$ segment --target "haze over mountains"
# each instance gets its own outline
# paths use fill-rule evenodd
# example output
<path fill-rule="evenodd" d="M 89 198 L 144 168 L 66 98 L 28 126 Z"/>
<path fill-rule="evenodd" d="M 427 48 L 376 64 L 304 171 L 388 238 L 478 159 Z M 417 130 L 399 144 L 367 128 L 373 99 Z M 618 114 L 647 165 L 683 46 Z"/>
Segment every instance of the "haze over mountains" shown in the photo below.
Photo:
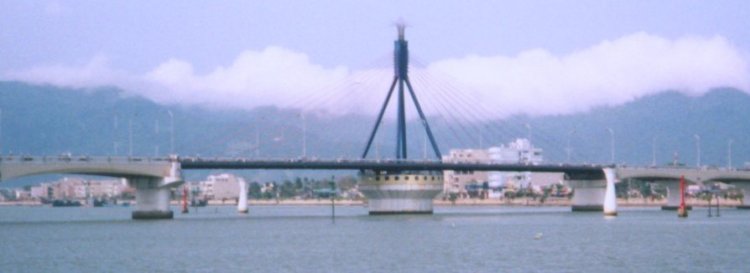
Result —
<path fill-rule="evenodd" d="M 132 154 L 138 156 L 167 155 L 170 149 L 170 112 L 174 115 L 175 152 L 183 156 L 227 157 L 299 157 L 303 154 L 302 133 L 305 126 L 307 137 L 307 157 L 332 158 L 359 158 L 376 117 L 361 115 L 347 115 L 305 114 L 304 121 L 298 110 L 261 107 L 250 110 L 208 110 L 200 107 L 164 106 L 139 97 L 129 96 L 115 88 L 101 88 L 90 90 L 76 90 L 47 86 L 30 85 L 18 82 L 0 82 L 0 107 L 2 111 L 2 135 L 0 139 L 3 154 L 56 155 L 62 153 L 93 155 L 127 155 L 129 151 L 129 127 L 132 123 Z M 616 162 L 632 165 L 650 165 L 652 161 L 652 144 L 656 143 L 657 164 L 671 163 L 676 153 L 679 161 L 688 165 L 696 165 L 696 134 L 700 137 L 701 163 L 705 165 L 727 166 L 728 140 L 733 139 L 732 150 L 734 167 L 750 160 L 750 126 L 746 120 L 750 115 L 750 95 L 734 89 L 716 89 L 699 97 L 691 97 L 675 92 L 664 92 L 615 107 L 600 107 L 584 113 L 568 115 L 530 117 L 518 116 L 479 124 L 449 124 L 450 120 L 435 116 L 428 117 L 442 152 L 446 155 L 450 148 L 477 148 L 481 139 L 483 147 L 506 143 L 518 137 L 530 137 L 535 145 L 543 148 L 548 162 L 566 162 L 566 145 L 570 142 L 572 163 L 610 163 L 610 127 L 614 133 Z M 393 157 L 395 135 L 391 121 L 386 121 L 377 139 L 377 149 L 370 152 L 370 156 Z M 423 132 L 417 131 L 419 124 L 412 120 L 409 126 L 409 158 L 423 158 Z M 427 156 L 433 158 L 428 149 Z"/>

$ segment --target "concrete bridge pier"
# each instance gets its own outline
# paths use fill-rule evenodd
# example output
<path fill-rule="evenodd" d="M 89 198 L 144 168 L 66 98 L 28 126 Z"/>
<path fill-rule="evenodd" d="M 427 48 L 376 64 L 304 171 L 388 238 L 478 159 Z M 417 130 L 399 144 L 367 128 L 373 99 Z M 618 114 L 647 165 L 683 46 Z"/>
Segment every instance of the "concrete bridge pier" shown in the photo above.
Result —
<path fill-rule="evenodd" d="M 667 204 L 661 207 L 662 210 L 677 210 L 680 205 L 680 191 L 679 180 L 667 180 L 659 182 L 666 185 L 667 193 Z M 687 210 L 692 210 L 692 206 L 686 206 Z"/>
<path fill-rule="evenodd" d="M 606 189 L 606 182 L 603 180 L 568 180 L 567 183 L 570 187 L 574 189 L 574 194 L 572 200 L 572 212 L 603 212 L 604 210 L 603 204 L 604 204 Z"/>
<path fill-rule="evenodd" d="M 132 213 L 132 219 L 173 219 L 173 213 L 170 209 L 169 205 L 170 199 L 170 188 L 183 184 L 181 168 L 180 164 L 173 158 L 171 164 L 164 177 L 132 177 L 128 178 L 128 183 L 135 188 L 136 204 L 135 210 Z"/>
<path fill-rule="evenodd" d="M 604 198 L 603 209 L 605 216 L 617 216 L 617 199 L 615 185 L 617 181 L 616 175 L 614 169 L 610 168 L 604 168 L 603 171 L 605 176 L 606 184 L 605 193 Z"/>
<path fill-rule="evenodd" d="M 746 182 L 742 182 L 732 183 L 734 184 L 736 188 L 740 189 L 743 191 L 743 195 L 742 204 L 736 207 L 739 209 L 750 209 L 750 181 Z"/>
<path fill-rule="evenodd" d="M 248 213 L 248 209 L 247 190 L 247 182 L 243 179 L 238 179 L 239 186 L 240 192 L 239 190 L 238 204 L 238 208 L 237 208 L 239 213 Z"/>
<path fill-rule="evenodd" d="M 136 207 L 132 214 L 132 219 L 173 219 L 173 212 L 169 209 L 170 193 L 170 188 L 160 186 L 162 183 L 162 179 L 156 178 L 132 178 L 127 180 L 135 189 Z"/>
<path fill-rule="evenodd" d="M 433 214 L 433 199 L 442 191 L 443 183 L 442 173 L 438 172 L 401 172 L 389 173 L 382 171 L 365 171 L 360 174 L 362 181 L 359 188 L 362 193 L 367 197 L 369 215 L 410 214 Z"/>

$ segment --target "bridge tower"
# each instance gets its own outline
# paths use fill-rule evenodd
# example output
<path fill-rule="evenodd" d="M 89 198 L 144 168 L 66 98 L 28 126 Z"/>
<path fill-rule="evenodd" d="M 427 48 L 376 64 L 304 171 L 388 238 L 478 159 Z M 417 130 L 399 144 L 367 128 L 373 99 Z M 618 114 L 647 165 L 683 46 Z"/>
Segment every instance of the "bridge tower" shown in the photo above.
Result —
<path fill-rule="evenodd" d="M 433 135 L 423 111 L 414 91 L 408 76 L 409 57 L 408 50 L 408 41 L 404 40 L 405 24 L 402 22 L 397 23 L 398 35 L 398 39 L 394 41 L 394 76 L 390 87 L 382 106 L 375 124 L 370 135 L 365 149 L 362 156 L 363 159 L 367 157 L 373 141 L 396 86 L 398 83 L 397 116 L 397 133 L 396 158 L 400 160 L 407 159 L 407 144 L 406 140 L 407 134 L 406 130 L 405 85 L 419 115 L 421 122 L 428 137 L 435 156 L 439 159 L 442 157 Z"/>
<path fill-rule="evenodd" d="M 360 190 L 368 199 L 369 214 L 432 214 L 432 199 L 442 191 L 443 179 L 442 172 L 432 171 L 408 171 L 362 170 L 360 174 L 361 182 Z M 439 161 L 442 157 L 426 118 L 408 76 L 409 57 L 408 50 L 408 43 L 405 39 L 405 25 L 402 21 L 397 23 L 398 37 L 394 42 L 394 76 L 391 84 L 361 158 L 366 158 L 392 96 L 397 85 L 397 127 L 395 156 L 398 161 L 407 160 L 406 101 L 407 90 L 430 142 L 433 152 Z"/>

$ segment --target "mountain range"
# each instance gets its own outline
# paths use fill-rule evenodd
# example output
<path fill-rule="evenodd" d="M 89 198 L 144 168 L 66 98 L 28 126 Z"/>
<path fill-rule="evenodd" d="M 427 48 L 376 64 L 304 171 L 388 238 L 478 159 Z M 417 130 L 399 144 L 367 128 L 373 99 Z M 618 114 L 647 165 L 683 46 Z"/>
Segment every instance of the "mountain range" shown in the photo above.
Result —
<path fill-rule="evenodd" d="M 0 146 L 1 154 L 32 155 L 54 155 L 65 153 L 80 155 L 129 155 L 140 156 L 166 155 L 171 152 L 173 127 L 174 152 L 182 156 L 291 158 L 302 156 L 324 158 L 357 158 L 361 156 L 376 117 L 362 114 L 326 114 L 322 112 L 301 112 L 297 109 L 283 109 L 271 106 L 249 110 L 205 108 L 197 106 L 161 105 L 114 88 L 76 89 L 11 82 L 0 82 L 0 108 L 2 112 Z M 474 148 L 500 145 L 521 137 L 530 138 L 533 144 L 543 149 L 546 161 L 553 163 L 611 163 L 613 139 L 615 162 L 630 165 L 650 165 L 655 158 L 658 165 L 676 161 L 689 165 L 697 165 L 699 148 L 701 165 L 726 166 L 730 142 L 734 167 L 750 160 L 750 124 L 746 122 L 750 114 L 750 95 L 740 90 L 723 88 L 713 90 L 701 96 L 688 96 L 675 91 L 666 91 L 621 105 L 601 107 L 577 114 L 546 116 L 517 115 L 508 118 L 469 122 L 460 122 L 437 115 L 427 115 L 442 153 L 446 154 L 451 148 Z M 393 157 L 395 146 L 395 131 L 392 120 L 385 119 L 369 157 Z M 425 138 L 418 121 L 412 119 L 408 125 L 410 158 L 434 157 L 431 150 L 425 150 Z"/>

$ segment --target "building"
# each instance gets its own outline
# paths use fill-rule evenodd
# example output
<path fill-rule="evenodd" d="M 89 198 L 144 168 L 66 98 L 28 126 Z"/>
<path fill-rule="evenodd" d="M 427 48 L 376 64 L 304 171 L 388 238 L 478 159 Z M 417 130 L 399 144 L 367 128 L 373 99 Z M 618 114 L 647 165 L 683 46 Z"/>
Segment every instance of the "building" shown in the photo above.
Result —
<path fill-rule="evenodd" d="M 543 162 L 542 149 L 533 146 L 528 139 L 520 138 L 506 145 L 502 145 L 498 147 L 492 147 L 488 149 L 489 158 L 492 163 L 509 164 L 518 164 L 537 165 Z M 528 172 L 489 172 L 488 177 L 490 187 L 527 187 L 532 181 L 532 174 Z"/>
<path fill-rule="evenodd" d="M 444 183 L 443 192 L 446 194 L 457 194 L 459 198 L 465 198 L 469 197 L 467 189 L 467 185 L 480 185 L 488 181 L 487 172 L 463 171 L 458 171 L 446 170 L 444 173 Z M 443 156 L 443 162 L 485 163 L 490 162 L 487 150 L 481 149 L 451 149 L 448 155 Z"/>
<path fill-rule="evenodd" d="M 490 198 L 501 198 L 506 190 L 514 191 L 521 188 L 529 188 L 533 190 L 539 190 L 543 187 L 562 182 L 565 176 L 561 173 L 537 173 L 533 174 L 529 172 L 466 172 L 444 171 L 444 194 L 457 194 L 459 198 L 466 198 L 470 196 L 474 196 L 476 191 L 487 191 L 486 196 Z M 487 149 L 451 149 L 449 154 L 443 157 L 444 162 L 498 163 L 503 164 L 522 164 L 537 165 L 543 163 L 543 149 L 533 146 L 529 140 L 524 138 L 519 138 L 507 144 Z"/>
<path fill-rule="evenodd" d="M 120 197 L 123 193 L 132 192 L 132 188 L 128 186 L 125 179 L 86 180 L 82 178 L 66 178 L 50 183 L 41 183 L 40 185 L 31 187 L 30 192 L 30 197 L 37 199 L 73 199 L 102 198 L 113 198 Z"/>
<path fill-rule="evenodd" d="M 112 179 L 108 180 L 92 180 L 88 181 L 88 193 L 90 197 L 99 198 L 111 198 L 120 196 L 123 192 L 127 192 L 131 188 L 127 185 L 127 181 L 124 179 Z"/>
<path fill-rule="evenodd" d="M 216 175 L 209 175 L 205 181 L 199 182 L 199 189 L 202 199 L 206 199 L 210 200 L 212 199 L 216 200 L 235 199 L 239 197 L 240 189 L 239 183 L 246 183 L 242 177 L 238 177 L 232 174 L 220 174 Z"/>

